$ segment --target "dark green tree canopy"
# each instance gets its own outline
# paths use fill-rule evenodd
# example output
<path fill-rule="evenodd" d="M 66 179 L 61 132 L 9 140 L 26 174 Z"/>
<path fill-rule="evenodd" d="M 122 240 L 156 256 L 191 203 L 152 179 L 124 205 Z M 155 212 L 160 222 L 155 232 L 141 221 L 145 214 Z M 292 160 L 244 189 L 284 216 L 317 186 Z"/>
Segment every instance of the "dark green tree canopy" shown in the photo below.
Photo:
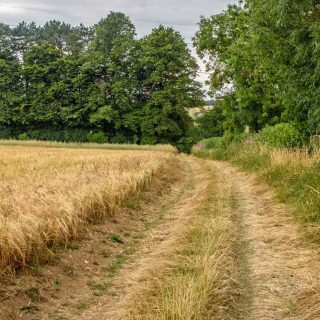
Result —
<path fill-rule="evenodd" d="M 197 105 L 201 102 L 202 96 L 199 83 L 194 80 L 197 73 L 198 67 L 195 61 L 180 34 L 171 28 L 167 28 L 160 26 L 142 40 L 142 48 L 141 63 L 144 67 L 145 79 L 143 83 L 144 87 L 144 99 L 146 100 L 145 111 L 145 117 L 142 124 L 143 139 L 147 142 L 168 142 L 175 143 L 188 132 L 190 124 L 190 119 L 187 110 Z"/>
<path fill-rule="evenodd" d="M 119 37 L 129 39 L 133 39 L 136 34 L 135 27 L 131 21 L 129 17 L 122 13 L 118 12 L 112 12 L 105 18 L 100 20 L 99 22 L 95 27 L 95 37 L 93 43 L 93 50 L 102 52 L 106 56 L 110 54 L 114 43 Z"/>
<path fill-rule="evenodd" d="M 282 122 L 292 122 L 303 132 L 307 135 L 318 133 L 319 127 L 316 120 L 318 115 L 320 94 L 319 89 L 319 34 L 320 0 L 314 0 L 298 1 L 300 0 L 284 1 L 269 0 L 265 1 L 255 0 L 240 1 L 238 5 L 229 6 L 227 10 L 220 14 L 207 19 L 203 17 L 199 24 L 199 30 L 194 39 L 198 52 L 203 58 L 207 58 L 207 68 L 212 74 L 210 82 L 212 94 L 225 96 L 224 100 L 226 119 L 226 126 L 231 130 L 243 130 L 247 125 L 255 132 L 267 125 L 272 125 Z"/>
<path fill-rule="evenodd" d="M 198 67 L 181 35 L 171 28 L 159 27 L 149 35 L 141 39 L 137 39 L 134 25 L 128 16 L 118 12 L 112 12 L 92 28 L 82 25 L 74 26 L 58 21 L 49 21 L 44 26 L 23 22 L 13 29 L 0 23 L 0 137 L 16 137 L 25 132 L 28 137 L 38 139 L 52 139 L 66 141 L 128 142 L 153 143 L 157 142 L 179 144 L 190 132 L 192 125 L 187 109 L 198 104 L 202 97 L 199 83 L 195 81 Z"/>

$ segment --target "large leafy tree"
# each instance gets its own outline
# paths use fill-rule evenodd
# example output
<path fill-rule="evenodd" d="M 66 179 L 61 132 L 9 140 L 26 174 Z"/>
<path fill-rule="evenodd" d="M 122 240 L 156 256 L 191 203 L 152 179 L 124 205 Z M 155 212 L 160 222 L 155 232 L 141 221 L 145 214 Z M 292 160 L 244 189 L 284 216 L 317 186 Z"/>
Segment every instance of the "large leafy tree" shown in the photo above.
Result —
<path fill-rule="evenodd" d="M 93 49 L 102 53 L 104 57 L 108 57 L 113 47 L 114 43 L 119 37 L 123 37 L 127 39 L 133 39 L 136 33 L 135 28 L 129 17 L 122 13 L 118 12 L 112 12 L 105 18 L 100 20 L 98 24 L 94 28 L 95 32 L 95 36 L 93 42 Z"/>
<path fill-rule="evenodd" d="M 115 141 L 120 142 L 131 141 L 133 135 L 138 133 L 138 124 L 133 113 L 137 104 L 136 96 L 137 86 L 136 76 L 139 72 L 138 60 L 139 42 L 135 40 L 135 28 L 128 16 L 118 12 L 111 12 L 106 18 L 101 20 L 95 27 L 95 35 L 88 58 L 95 57 L 94 61 L 99 61 L 100 70 L 95 80 L 103 94 L 103 99 L 100 100 L 95 111 L 91 114 L 90 119 L 91 124 L 96 126 L 103 130 L 109 136 L 116 136 Z"/>
<path fill-rule="evenodd" d="M 114 43 L 114 45 L 110 53 L 109 64 L 109 71 L 111 75 L 111 78 L 108 84 L 108 89 L 110 93 L 110 107 L 113 113 L 113 119 L 118 139 L 121 143 L 121 139 L 130 140 L 130 137 L 136 136 L 135 140 L 137 140 L 140 135 L 141 118 L 143 114 L 141 97 L 142 85 L 141 81 L 144 79 L 141 76 L 142 66 L 140 62 L 141 50 L 141 44 L 140 42 L 125 36 L 120 36 Z"/>
<path fill-rule="evenodd" d="M 10 126 L 14 126 L 16 123 L 16 115 L 22 102 L 22 85 L 20 73 L 21 69 L 19 62 L 15 60 L 0 59 L 0 128 L 6 128 Z"/>
<path fill-rule="evenodd" d="M 221 106 L 220 102 L 216 102 L 212 107 L 212 109 L 206 110 L 201 111 L 199 116 L 195 119 L 196 126 L 202 139 L 213 137 L 217 137 L 222 136 L 224 132 L 224 128 L 223 126 L 225 119 L 222 106 Z"/>
<path fill-rule="evenodd" d="M 87 50 L 91 41 L 93 36 L 93 31 L 91 27 L 87 27 L 82 24 L 78 26 L 74 27 L 69 24 L 59 21 L 53 20 L 46 23 L 40 30 L 40 40 L 47 42 L 58 49 L 63 51 L 64 53 L 77 55 L 82 52 Z"/>
<path fill-rule="evenodd" d="M 33 22 L 29 24 L 23 21 L 24 22 L 19 23 L 16 27 L 11 30 L 11 35 L 12 43 L 14 47 L 14 51 L 18 56 L 23 57 L 23 53 L 24 54 L 34 45 L 38 44 L 40 41 L 40 36 L 41 28 L 38 26 Z"/>
<path fill-rule="evenodd" d="M 26 99 L 23 117 L 23 121 L 32 126 L 48 127 L 62 126 L 64 119 L 62 119 L 63 113 L 72 116 L 70 107 L 74 102 L 74 89 L 72 80 L 76 75 L 76 65 L 74 61 L 67 56 L 63 56 L 62 51 L 46 43 L 32 47 L 30 51 L 24 56 L 23 73 L 26 85 Z"/>
<path fill-rule="evenodd" d="M 269 109 L 265 108 L 264 100 L 268 100 L 268 84 L 264 76 L 264 62 L 259 59 L 258 50 L 256 46 L 257 39 L 250 27 L 250 20 L 249 13 L 247 8 L 239 5 L 231 5 L 224 13 L 213 16 L 210 19 L 202 18 L 199 24 L 200 28 L 195 37 L 194 42 L 197 48 L 199 55 L 203 58 L 207 58 L 207 68 L 211 75 L 210 81 L 211 93 L 216 96 L 224 98 L 225 111 L 228 121 L 226 125 L 231 130 L 242 130 L 245 126 L 249 126 L 254 130 L 258 130 L 266 123 L 272 120 L 275 115 L 269 113 Z"/>
<path fill-rule="evenodd" d="M 22 92 L 21 69 L 19 61 L 16 55 L 15 56 L 14 46 L 11 40 L 12 31 L 6 24 L 0 24 L 0 128 L 6 128 L 15 125 L 15 114 L 22 101 Z"/>
<path fill-rule="evenodd" d="M 142 40 L 142 46 L 141 63 L 143 67 L 144 76 L 142 101 L 144 102 L 144 116 L 142 122 L 142 143 L 148 143 L 169 142 L 174 144 L 187 135 L 190 125 L 190 119 L 187 109 L 196 106 L 201 101 L 202 95 L 199 83 L 194 79 L 197 73 L 198 67 L 181 35 L 173 29 L 160 26 Z"/>
<path fill-rule="evenodd" d="M 25 131 L 33 137 L 64 139 L 68 135 L 68 141 L 74 137 L 73 132 L 77 132 L 77 139 L 87 140 L 87 136 L 99 137 L 99 141 L 104 141 L 108 138 L 114 142 L 138 142 L 149 143 L 162 142 L 179 143 L 189 132 L 192 123 L 187 112 L 188 108 L 198 103 L 202 96 L 199 83 L 194 80 L 197 70 L 197 65 L 180 34 L 169 28 L 160 27 L 143 39 L 137 39 L 134 25 L 128 16 L 118 12 L 112 12 L 92 28 L 82 25 L 74 27 L 66 23 L 54 20 L 48 22 L 43 26 L 38 26 L 34 23 L 27 24 L 23 22 L 13 29 L 0 23 L 0 127 L 14 129 L 17 135 Z"/>
<path fill-rule="evenodd" d="M 14 46 L 12 40 L 12 31 L 8 25 L 1 23 L 0 24 L 0 58 L 2 59 L 11 60 L 16 57 L 14 57 Z"/>
<path fill-rule="evenodd" d="M 208 57 L 208 68 L 212 73 L 211 83 L 212 93 L 216 95 L 223 93 L 225 109 L 227 115 L 227 126 L 233 130 L 241 130 L 248 125 L 252 130 L 258 130 L 268 124 L 275 124 L 282 121 L 293 122 L 306 134 L 311 134 L 317 131 L 317 118 L 319 102 L 318 51 L 317 43 L 319 31 L 319 0 L 294 1 L 282 1 L 270 0 L 266 1 L 252 0 L 246 0 L 235 6 L 229 6 L 225 12 L 207 19 L 203 18 L 200 22 L 198 31 L 195 37 L 195 41 L 199 54 L 203 57 Z"/>

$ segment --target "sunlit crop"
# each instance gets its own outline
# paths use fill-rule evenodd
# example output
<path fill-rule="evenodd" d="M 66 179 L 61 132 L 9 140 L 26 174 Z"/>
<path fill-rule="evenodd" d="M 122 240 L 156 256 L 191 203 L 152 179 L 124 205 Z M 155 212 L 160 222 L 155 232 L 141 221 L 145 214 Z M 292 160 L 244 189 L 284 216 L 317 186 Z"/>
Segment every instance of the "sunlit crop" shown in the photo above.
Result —
<path fill-rule="evenodd" d="M 134 196 L 149 185 L 155 177 L 163 171 L 174 154 L 170 152 L 127 150 L 79 149 L 12 146 L 0 146 L 0 271 L 16 266 L 24 266 L 35 257 L 45 257 L 51 254 L 49 248 L 66 243 L 72 238 L 77 238 L 89 222 L 94 222 L 104 217 L 116 214 L 117 210 L 128 197 Z"/>

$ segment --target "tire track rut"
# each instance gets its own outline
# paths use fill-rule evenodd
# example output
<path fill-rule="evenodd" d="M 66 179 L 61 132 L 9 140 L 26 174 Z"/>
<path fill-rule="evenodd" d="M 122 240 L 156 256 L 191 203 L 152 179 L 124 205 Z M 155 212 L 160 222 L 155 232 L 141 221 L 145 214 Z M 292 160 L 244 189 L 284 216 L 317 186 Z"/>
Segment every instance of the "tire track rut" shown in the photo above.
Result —
<path fill-rule="evenodd" d="M 179 245 L 179 242 L 187 231 L 189 227 L 188 222 L 192 219 L 204 202 L 208 195 L 209 186 L 212 182 L 212 173 L 205 161 L 202 161 L 188 156 L 185 160 L 188 167 L 189 176 L 186 184 L 182 188 L 175 191 L 174 200 L 166 208 L 165 219 L 163 223 L 151 231 L 149 235 L 140 245 L 133 257 L 132 262 L 124 266 L 119 275 L 115 280 L 113 284 L 115 295 L 111 297 L 107 295 L 100 303 L 84 312 L 78 319 L 92 320 L 97 319 L 113 320 L 126 319 L 131 319 L 131 312 L 150 278 L 158 278 L 169 267 L 170 256 L 174 256 L 176 249 Z"/>
<path fill-rule="evenodd" d="M 314 288 L 319 288 L 320 278 L 318 270 L 320 266 L 317 252 L 303 244 L 299 230 L 293 219 L 289 208 L 275 200 L 275 195 L 265 186 L 257 182 L 252 174 L 246 174 L 225 163 L 213 161 L 218 175 L 227 184 L 234 194 L 237 207 L 235 214 L 240 215 L 243 222 L 242 231 L 242 236 L 247 248 L 247 261 L 249 269 L 249 287 L 251 299 L 251 305 L 247 307 L 250 315 L 246 320 L 281 320 L 285 319 L 296 320 L 313 320 L 320 319 L 319 308 L 316 314 L 305 308 L 305 304 L 299 302 L 301 296 L 303 296 Z"/>

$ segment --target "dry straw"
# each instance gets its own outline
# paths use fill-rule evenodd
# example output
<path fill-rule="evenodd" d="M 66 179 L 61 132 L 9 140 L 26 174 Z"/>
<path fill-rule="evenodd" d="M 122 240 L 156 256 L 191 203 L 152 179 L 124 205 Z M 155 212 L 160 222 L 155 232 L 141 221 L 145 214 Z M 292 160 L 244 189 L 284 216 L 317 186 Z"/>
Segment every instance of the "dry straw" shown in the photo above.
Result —
<path fill-rule="evenodd" d="M 49 258 L 51 254 L 50 248 L 67 244 L 70 239 L 78 238 L 88 223 L 116 213 L 117 209 L 130 197 L 135 196 L 166 168 L 173 154 L 168 152 L 138 151 L 66 149 L 2 146 L 0 150 L 0 272 L 10 270 L 14 267 L 26 266 L 30 261 Z"/>

